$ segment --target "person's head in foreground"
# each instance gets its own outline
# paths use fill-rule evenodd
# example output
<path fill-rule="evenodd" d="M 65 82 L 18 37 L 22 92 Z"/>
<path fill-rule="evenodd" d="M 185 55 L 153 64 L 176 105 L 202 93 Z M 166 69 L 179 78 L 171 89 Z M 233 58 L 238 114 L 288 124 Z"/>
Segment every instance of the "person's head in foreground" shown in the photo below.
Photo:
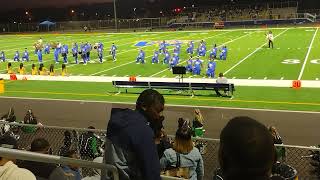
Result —
<path fill-rule="evenodd" d="M 150 124 L 150 126 L 154 131 L 156 135 L 163 127 L 162 123 L 164 119 L 165 118 L 161 115 L 164 109 L 164 105 L 165 101 L 163 96 L 157 91 L 152 89 L 147 89 L 142 92 L 138 98 L 136 104 L 136 110 L 140 111 L 147 119 Z"/>
<path fill-rule="evenodd" d="M 46 139 L 42 138 L 38 138 L 34 140 L 33 140 L 31 144 L 31 148 L 30 151 L 44 154 L 52 154 L 49 142 Z"/>
<path fill-rule="evenodd" d="M 0 179 L 3 180 L 17 179 L 30 180 L 36 180 L 35 176 L 29 171 L 25 169 L 21 168 L 20 168 L 14 164 L 16 160 L 12 158 L 2 157 L 0 157 Z M 13 149 L 17 149 L 17 141 L 14 137 L 7 135 L 5 135 L 0 137 L 0 147 L 2 148 Z"/>
<path fill-rule="evenodd" d="M 232 119 L 231 119 L 222 131 L 220 135 L 220 139 L 219 160 L 220 164 L 223 174 L 225 180 L 236 180 L 240 179 L 253 180 L 266 180 L 270 178 L 272 166 L 275 161 L 275 148 L 273 144 L 273 138 L 267 128 L 262 124 L 251 118 L 247 117 L 237 117 Z"/>

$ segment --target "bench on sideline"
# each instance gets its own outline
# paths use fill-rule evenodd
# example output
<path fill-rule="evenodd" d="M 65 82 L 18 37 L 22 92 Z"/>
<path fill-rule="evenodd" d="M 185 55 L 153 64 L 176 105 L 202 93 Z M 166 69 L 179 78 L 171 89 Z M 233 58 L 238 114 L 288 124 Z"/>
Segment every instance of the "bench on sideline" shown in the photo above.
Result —
<path fill-rule="evenodd" d="M 157 89 L 178 90 L 185 90 L 190 91 L 193 96 L 194 94 L 194 90 L 205 90 L 209 91 L 220 90 L 225 91 L 229 97 L 232 97 L 234 93 L 235 89 L 234 84 L 229 83 L 227 84 L 207 83 L 192 83 L 186 82 L 188 83 L 180 82 L 146 82 L 126 81 L 112 81 L 113 86 L 118 89 L 118 94 L 120 94 L 121 93 L 120 88 L 122 88 L 126 89 L 126 93 L 129 88 L 142 88 L 147 89 L 145 88 L 152 89 Z"/>

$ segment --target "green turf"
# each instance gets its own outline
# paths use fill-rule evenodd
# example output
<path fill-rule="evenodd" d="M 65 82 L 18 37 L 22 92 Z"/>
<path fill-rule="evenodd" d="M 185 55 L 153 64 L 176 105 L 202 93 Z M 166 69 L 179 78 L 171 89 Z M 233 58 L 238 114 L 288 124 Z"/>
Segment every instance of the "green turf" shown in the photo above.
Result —
<path fill-rule="evenodd" d="M 160 91 L 164 94 L 168 104 L 214 106 L 233 107 L 252 108 L 275 109 L 290 110 L 313 111 L 320 111 L 320 97 L 318 89 L 308 88 L 299 89 L 264 87 L 237 87 L 235 95 L 233 99 L 217 97 L 213 92 L 196 92 L 196 97 L 191 98 L 188 93 L 179 94 L 175 91 Z M 42 81 L 15 81 L 6 83 L 6 92 L 1 96 L 26 97 L 58 99 L 66 99 L 87 100 L 102 101 L 125 102 L 134 102 L 142 89 L 129 89 L 129 93 L 127 95 L 124 91 L 119 95 L 115 95 L 117 91 L 110 83 L 69 82 L 71 83 L 50 81 L 45 83 Z"/>
<path fill-rule="evenodd" d="M 146 52 L 147 61 L 146 65 L 134 64 L 139 48 L 134 46 L 138 41 L 145 41 L 149 42 L 167 40 L 183 40 L 187 41 L 192 40 L 199 41 L 205 39 L 209 51 L 215 42 L 218 46 L 227 45 L 229 49 L 228 57 L 227 61 L 217 61 L 217 68 L 216 73 L 221 72 L 227 72 L 227 76 L 239 79 L 246 79 L 250 77 L 253 79 L 287 79 L 294 80 L 298 78 L 300 72 L 312 38 L 316 28 L 303 29 L 289 28 L 287 29 L 273 29 L 274 36 L 280 35 L 275 40 L 275 49 L 271 50 L 264 46 L 253 54 L 254 51 L 266 42 L 265 34 L 268 30 L 263 29 L 249 30 L 244 29 L 228 31 L 165 32 L 157 33 L 134 33 L 112 34 L 104 33 L 80 34 L 48 34 L 14 35 L 2 35 L 0 39 L 0 50 L 5 51 L 7 59 L 12 59 L 16 50 L 23 52 L 24 48 L 28 48 L 31 55 L 32 62 L 24 64 L 30 74 L 32 63 L 37 63 L 37 58 L 33 53 L 32 46 L 41 36 L 45 42 L 54 42 L 58 41 L 71 47 L 73 42 L 89 42 L 93 44 L 97 42 L 103 42 L 105 46 L 104 59 L 107 61 L 102 64 L 98 63 L 97 54 L 94 49 L 91 54 L 92 63 L 86 66 L 73 64 L 74 60 L 69 53 L 68 72 L 73 75 L 119 76 L 133 75 L 161 77 L 173 77 L 166 65 L 158 64 L 153 65 L 150 63 L 153 52 L 158 48 L 158 44 L 148 46 L 143 48 Z M 320 64 L 313 64 L 308 61 L 319 58 L 319 52 L 315 49 L 320 44 L 318 32 L 317 37 L 313 45 L 304 73 L 303 79 L 314 80 L 319 77 L 318 69 Z M 117 57 L 118 61 L 114 63 L 108 53 L 108 49 L 113 41 L 118 47 Z M 182 44 L 181 61 L 181 65 L 184 65 L 188 57 L 186 53 L 187 43 Z M 50 55 L 44 55 L 45 66 L 48 68 L 50 64 L 54 63 L 52 51 Z M 280 63 L 287 59 L 299 59 L 301 63 L 295 64 L 286 64 Z M 6 63 L 0 63 L 0 73 L 6 73 Z M 56 74 L 60 74 L 61 64 L 55 64 Z M 15 71 L 20 63 L 13 63 Z M 205 76 L 205 68 L 204 68 L 200 77 Z M 209 57 L 205 57 L 205 66 Z M 169 47 L 171 52 L 173 47 Z M 162 55 L 159 60 L 162 60 Z M 241 62 L 246 57 L 245 61 Z M 240 64 L 236 65 L 239 61 Z"/>
<path fill-rule="evenodd" d="M 47 42 L 54 42 L 58 41 L 71 47 L 73 42 L 89 42 L 93 44 L 101 41 L 105 46 L 104 58 L 106 61 L 102 64 L 98 63 L 96 51 L 91 52 L 92 63 L 86 66 L 73 64 L 73 58 L 69 54 L 68 72 L 73 75 L 117 76 L 121 77 L 133 75 L 147 77 L 174 77 L 166 65 L 150 63 L 154 50 L 159 49 L 157 44 L 142 48 L 146 51 L 146 65 L 134 64 L 139 48 L 133 45 L 140 41 L 155 42 L 166 40 L 179 40 L 187 42 L 191 40 L 198 41 L 205 40 L 207 44 L 207 50 L 211 49 L 213 44 L 229 46 L 227 61 L 217 61 L 217 68 L 216 73 L 225 72 L 228 78 L 245 79 L 249 78 L 256 79 L 285 79 L 294 80 L 299 78 L 310 44 L 312 47 L 302 75 L 302 80 L 315 80 L 320 77 L 320 61 L 312 61 L 320 58 L 320 52 L 318 48 L 320 44 L 320 33 L 316 32 L 316 28 L 289 28 L 272 30 L 275 36 L 275 49 L 269 49 L 264 45 L 266 41 L 265 34 L 270 30 L 264 29 L 247 30 L 243 29 L 228 31 L 212 31 L 143 33 L 126 33 L 118 34 L 102 33 L 36 34 L 0 35 L 0 50 L 5 51 L 7 59 L 12 59 L 16 50 L 23 52 L 24 48 L 28 48 L 31 55 L 31 62 L 23 64 L 30 74 L 32 63 L 38 64 L 36 55 L 32 54 L 33 50 L 32 46 L 41 36 Z M 236 94 L 234 99 L 220 98 L 207 92 L 197 92 L 196 98 L 191 98 L 186 94 L 176 94 L 178 92 L 160 91 L 165 94 L 168 103 L 173 104 L 217 106 L 278 109 L 312 111 L 320 111 L 319 89 L 304 88 L 297 90 L 286 88 L 258 87 L 240 87 L 236 86 Z M 134 102 L 141 89 L 128 90 L 133 93 L 115 95 L 115 90 L 110 83 L 67 82 L 25 81 L 19 81 L 6 84 L 6 92 L 3 96 L 33 97 L 46 98 L 73 99 L 130 102 Z M 118 47 L 117 62 L 113 62 L 107 52 L 113 41 Z M 184 65 L 188 57 L 186 53 L 187 43 L 182 44 L 180 65 Z M 53 49 L 49 55 L 44 55 L 44 63 L 47 68 L 53 63 Z M 287 64 L 281 63 L 288 59 L 298 59 L 299 63 Z M 6 73 L 6 63 L 0 63 L 0 73 Z M 56 74 L 60 74 L 61 64 L 55 64 Z M 206 69 L 204 68 L 201 75 L 196 77 L 202 78 L 205 74 Z M 20 63 L 13 63 L 15 71 Z M 311 44 L 311 39 L 316 34 L 315 41 Z M 204 66 L 206 68 L 207 58 L 206 56 Z M 169 47 L 171 53 L 173 48 Z M 191 77 L 192 73 L 186 76 Z M 161 55 L 160 60 L 164 59 Z"/>

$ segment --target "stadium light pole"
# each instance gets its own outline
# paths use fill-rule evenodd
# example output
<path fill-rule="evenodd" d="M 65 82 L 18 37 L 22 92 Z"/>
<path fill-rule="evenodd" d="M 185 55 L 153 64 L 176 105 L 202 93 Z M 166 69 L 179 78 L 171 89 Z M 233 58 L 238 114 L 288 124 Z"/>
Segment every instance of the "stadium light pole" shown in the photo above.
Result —
<path fill-rule="evenodd" d="M 116 0 L 113 0 L 114 4 L 114 14 L 115 24 L 115 28 L 117 32 L 118 30 L 118 28 L 117 17 L 116 4 Z"/>

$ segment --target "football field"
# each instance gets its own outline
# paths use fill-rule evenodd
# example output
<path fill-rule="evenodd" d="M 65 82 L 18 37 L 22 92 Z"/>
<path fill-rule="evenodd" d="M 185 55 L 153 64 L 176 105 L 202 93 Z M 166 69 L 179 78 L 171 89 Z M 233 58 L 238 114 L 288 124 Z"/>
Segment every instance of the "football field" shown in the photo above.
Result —
<path fill-rule="evenodd" d="M 86 66 L 74 64 L 74 60 L 70 52 L 69 54 L 67 68 L 70 75 L 103 76 L 123 77 L 132 75 L 142 77 L 174 77 L 168 69 L 168 65 L 158 64 L 151 64 L 151 60 L 154 50 L 158 50 L 159 42 L 165 40 L 170 44 L 169 49 L 171 53 L 175 43 L 182 43 L 181 56 L 180 65 L 185 65 L 189 56 L 186 52 L 188 42 L 192 40 L 196 42 L 196 48 L 200 40 L 206 41 L 208 51 L 212 48 L 213 44 L 220 46 L 225 45 L 228 47 L 228 56 L 226 61 L 221 61 L 217 60 L 217 65 L 216 74 L 220 72 L 224 72 L 228 78 L 239 79 L 258 79 L 291 80 L 303 79 L 304 80 L 318 80 L 320 77 L 320 53 L 319 49 L 320 43 L 320 35 L 317 28 L 285 28 L 281 29 L 271 29 L 275 37 L 275 45 L 274 49 L 267 48 L 265 34 L 269 31 L 265 29 L 209 31 L 179 32 L 164 32 L 132 33 L 112 34 L 108 33 L 68 34 L 5 35 L 0 37 L 0 50 L 5 52 L 6 57 L 9 61 L 13 59 L 14 53 L 18 50 L 21 54 L 27 47 L 31 56 L 31 62 L 24 62 L 25 69 L 30 73 L 32 63 L 38 64 L 37 56 L 33 54 L 33 45 L 41 36 L 45 43 L 60 42 L 68 45 L 71 50 L 72 42 L 87 42 L 94 44 L 101 41 L 105 46 L 104 55 L 104 64 L 98 62 L 96 49 L 91 51 L 91 62 Z M 56 74 L 59 75 L 61 70 L 61 65 L 54 63 L 53 50 L 51 50 L 51 54 L 44 55 L 44 61 L 45 67 L 49 68 L 50 64 L 54 64 L 56 69 Z M 143 65 L 134 63 L 140 47 L 146 52 L 146 59 L 147 63 Z M 109 53 L 109 48 L 113 42 L 118 46 L 117 61 L 113 63 Z M 206 67 L 208 61 L 209 51 L 206 57 L 202 58 L 204 61 L 204 67 L 200 76 L 194 76 L 190 74 L 186 77 L 201 78 L 205 77 Z M 0 73 L 5 73 L 7 63 L 0 63 Z M 16 70 L 20 63 L 16 62 L 12 64 Z M 164 58 L 161 54 L 160 61 Z M 62 63 L 62 56 L 59 61 Z"/>
<path fill-rule="evenodd" d="M 12 61 L 15 51 L 23 52 L 26 47 L 29 51 L 31 62 L 24 62 L 27 73 L 31 72 L 32 63 L 39 67 L 37 56 L 33 54 L 33 44 L 41 37 L 45 43 L 60 42 L 68 45 L 70 50 L 73 43 L 88 42 L 92 44 L 99 42 L 104 43 L 104 62 L 100 65 L 96 50 L 91 50 L 91 61 L 86 66 L 76 63 L 69 52 L 67 68 L 69 76 L 78 76 L 80 80 L 82 76 L 93 77 L 111 77 L 116 78 L 133 76 L 149 78 L 174 78 L 167 65 L 162 64 L 163 54 L 159 59 L 161 63 L 157 64 L 151 64 L 151 59 L 154 51 L 158 50 L 159 42 L 164 40 L 171 45 L 168 50 L 172 53 L 174 45 L 178 43 L 182 45 L 179 65 L 184 66 L 189 56 L 186 52 L 189 41 L 195 41 L 195 49 L 202 39 L 207 43 L 207 56 L 202 58 L 204 65 L 200 76 L 187 74 L 186 78 L 198 81 L 204 79 L 208 80 L 205 74 L 210 51 L 215 43 L 220 47 L 224 45 L 228 47 L 227 61 L 217 60 L 216 75 L 222 71 L 228 79 L 241 80 L 257 80 L 262 81 L 274 80 L 278 82 L 289 80 L 307 80 L 312 83 L 319 84 L 320 74 L 320 33 L 317 27 L 310 27 L 300 28 L 289 27 L 274 29 L 245 29 L 189 31 L 148 32 L 126 33 L 59 33 L 4 35 L 0 36 L 0 51 L 4 51 L 8 61 L 6 62 L 0 63 L 0 77 L 5 75 L 7 63 L 11 61 L 15 72 L 21 62 L 12 62 Z M 300 90 L 295 90 L 288 88 L 266 87 L 241 86 L 236 85 L 236 94 L 232 100 L 213 96 L 205 92 L 198 92 L 199 96 L 192 99 L 188 96 L 176 94 L 176 92 L 162 91 L 167 97 L 169 103 L 187 105 L 222 106 L 295 110 L 320 111 L 320 89 L 314 88 L 304 88 Z M 132 90 L 133 94 L 114 95 L 115 90 L 110 83 L 84 82 L 31 81 L 26 82 L 18 81 L 16 82 L 9 82 L 6 86 L 5 96 L 68 99 L 95 100 L 127 102 L 134 102 L 140 90 Z M 43 55 L 45 67 L 49 69 L 50 64 L 54 64 L 56 77 L 61 74 L 62 57 L 60 57 L 60 64 L 55 64 L 52 49 L 50 54 Z M 113 42 L 118 46 L 117 61 L 113 62 L 108 50 Z M 146 52 L 146 64 L 135 64 L 140 47 Z M 275 37 L 273 50 L 267 47 L 266 34 L 271 30 Z"/>

